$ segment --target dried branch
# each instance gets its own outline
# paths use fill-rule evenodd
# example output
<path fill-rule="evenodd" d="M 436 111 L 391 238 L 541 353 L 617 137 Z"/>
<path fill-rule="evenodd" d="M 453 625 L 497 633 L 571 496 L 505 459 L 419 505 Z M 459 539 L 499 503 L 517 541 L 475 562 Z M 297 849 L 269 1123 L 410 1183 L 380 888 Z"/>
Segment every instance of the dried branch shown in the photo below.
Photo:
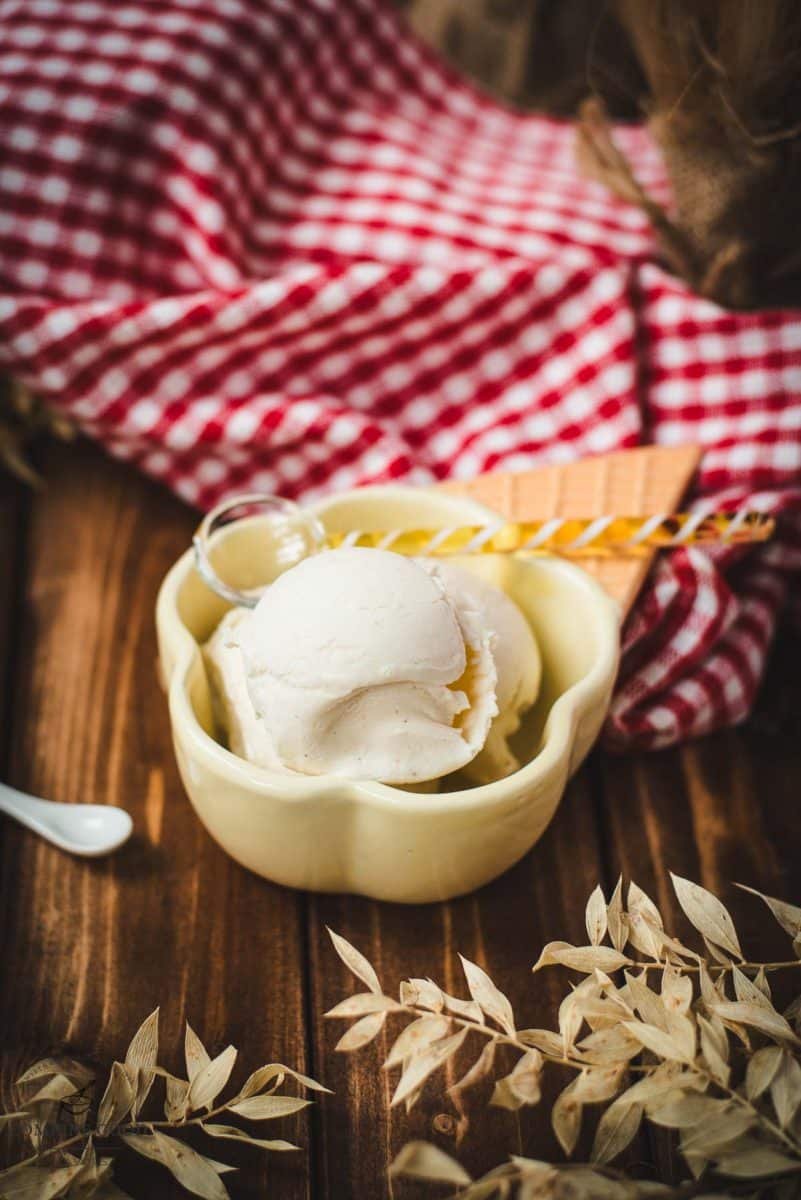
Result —
<path fill-rule="evenodd" d="M 801 996 L 782 1013 L 773 1004 L 767 973 L 799 968 L 799 958 L 766 962 L 745 960 L 732 916 L 717 897 L 689 880 L 672 876 L 677 900 L 703 944 L 697 951 L 667 932 L 656 904 L 635 884 L 629 885 L 624 908 L 622 880 L 607 903 L 599 887 L 591 894 L 586 909 L 587 946 L 552 941 L 544 948 L 533 970 L 559 964 L 585 977 L 563 996 L 555 1029 L 519 1029 L 509 1001 L 480 966 L 462 959 L 470 1000 L 451 996 L 428 978 L 401 982 L 398 1001 L 384 993 L 369 963 L 343 939 L 332 934 L 339 957 L 372 989 L 340 1002 L 327 1016 L 357 1019 L 337 1047 L 350 1052 L 366 1044 L 396 1015 L 406 1020 L 383 1066 L 401 1071 L 391 1103 L 413 1107 L 434 1074 L 477 1036 L 482 1044 L 471 1068 L 449 1091 L 465 1126 L 462 1093 L 482 1080 L 495 1080 L 490 1105 L 515 1110 L 540 1103 L 543 1071 L 557 1067 L 572 1074 L 550 1113 L 554 1134 L 568 1157 L 576 1148 L 586 1108 L 601 1107 L 589 1163 L 559 1166 L 520 1156 L 475 1181 L 454 1158 L 428 1143 L 409 1143 L 391 1166 L 392 1175 L 450 1183 L 461 1200 L 482 1200 L 491 1196 L 604 1198 L 626 1200 L 632 1197 L 761 1196 L 783 1183 L 797 1188 L 801 1173 Z M 609 1166 L 630 1144 L 644 1120 L 673 1131 L 692 1180 L 675 1187 L 635 1179 Z M 792 942 L 794 955 L 801 956 L 801 908 L 759 894 Z M 497 1078 L 495 1049 L 507 1045 L 519 1056 L 510 1074 Z"/>
<path fill-rule="evenodd" d="M 230 1045 L 213 1059 L 187 1023 L 185 1041 L 187 1078 L 176 1077 L 158 1065 L 158 1009 L 145 1020 L 132 1039 L 123 1061 L 113 1064 L 91 1127 L 88 1120 L 95 1078 L 85 1066 L 73 1060 L 49 1058 L 33 1064 L 16 1083 L 25 1096 L 21 1111 L 0 1116 L 0 1125 L 24 1120 L 35 1153 L 0 1173 L 0 1195 L 31 1200 L 39 1196 L 105 1200 L 124 1200 L 125 1195 L 112 1180 L 113 1156 L 96 1157 L 95 1143 L 118 1143 L 164 1166 L 187 1191 L 208 1200 L 226 1200 L 228 1192 L 220 1176 L 233 1169 L 200 1152 L 170 1134 L 193 1126 L 211 1138 L 233 1140 L 271 1151 L 290 1151 L 298 1148 L 286 1140 L 258 1138 L 238 1125 L 213 1123 L 222 1114 L 260 1122 L 285 1117 L 308 1107 L 306 1098 L 278 1093 L 287 1079 L 294 1079 L 303 1090 L 328 1092 L 322 1085 L 282 1064 L 268 1064 L 254 1071 L 236 1094 L 220 1103 L 238 1052 Z M 156 1079 L 164 1080 L 164 1120 L 145 1117 L 142 1113 Z M 67 1124 L 76 1130 L 53 1144 L 47 1144 L 53 1131 Z"/>

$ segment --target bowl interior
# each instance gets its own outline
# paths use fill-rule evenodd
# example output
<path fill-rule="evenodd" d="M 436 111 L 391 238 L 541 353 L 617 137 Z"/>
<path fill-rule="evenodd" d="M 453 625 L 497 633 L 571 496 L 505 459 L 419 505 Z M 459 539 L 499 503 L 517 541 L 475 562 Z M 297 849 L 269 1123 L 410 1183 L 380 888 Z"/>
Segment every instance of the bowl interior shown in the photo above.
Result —
<path fill-rule="evenodd" d="M 493 556 L 462 556 L 453 561 L 506 590 L 525 614 L 538 642 L 542 659 L 542 682 L 539 697 L 512 741 L 521 765 L 534 759 L 541 747 L 554 703 L 589 673 L 599 656 L 604 633 L 598 610 L 598 599 L 590 580 L 574 568 L 554 559 Z M 415 489 L 372 488 L 323 501 L 314 511 L 328 530 L 407 528 L 485 519 L 488 511 L 459 498 Z M 217 573 L 231 585 L 242 590 L 268 585 L 286 566 L 271 543 L 268 518 L 251 517 L 224 528 L 212 540 L 208 555 Z M 194 640 L 200 644 L 207 639 L 230 606 L 207 587 L 193 569 L 189 569 L 180 583 L 175 597 L 179 618 Z M 200 725 L 211 737 L 216 737 L 209 686 L 201 657 L 197 656 L 187 679 L 190 702 Z M 441 783 L 441 790 L 459 790 L 473 786 L 459 773 Z"/>

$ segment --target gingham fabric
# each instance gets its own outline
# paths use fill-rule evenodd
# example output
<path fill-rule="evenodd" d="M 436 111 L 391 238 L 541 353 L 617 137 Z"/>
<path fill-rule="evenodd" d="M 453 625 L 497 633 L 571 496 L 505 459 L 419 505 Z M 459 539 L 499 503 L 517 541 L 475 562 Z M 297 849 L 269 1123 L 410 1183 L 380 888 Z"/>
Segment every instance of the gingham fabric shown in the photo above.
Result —
<path fill-rule="evenodd" d="M 734 315 L 695 297 L 663 269 L 643 216 L 580 175 L 569 125 L 508 112 L 453 77 L 380 0 L 0 0 L 0 363 L 105 446 L 202 508 L 245 488 L 304 498 L 362 483 L 403 479 L 419 484 L 501 468 L 520 469 L 647 442 L 700 442 L 707 447 L 693 502 L 783 511 L 782 535 L 766 550 L 740 557 L 686 550 L 661 558 L 625 630 L 623 667 L 605 731 L 611 745 L 657 747 L 742 719 L 753 699 L 771 637 L 801 560 L 801 313 Z M 666 194 L 659 159 L 644 132 L 630 128 L 618 137 L 651 192 Z"/>

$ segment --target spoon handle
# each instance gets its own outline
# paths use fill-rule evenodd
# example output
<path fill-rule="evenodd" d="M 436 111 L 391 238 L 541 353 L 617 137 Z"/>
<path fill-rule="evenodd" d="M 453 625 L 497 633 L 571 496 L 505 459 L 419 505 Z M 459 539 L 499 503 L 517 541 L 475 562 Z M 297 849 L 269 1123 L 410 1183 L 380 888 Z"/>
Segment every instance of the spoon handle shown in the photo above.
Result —
<path fill-rule="evenodd" d="M 31 830 L 48 839 L 52 840 L 53 832 L 47 822 L 46 817 L 51 802 L 30 795 L 1 782 L 0 784 L 0 811 L 11 817 Z"/>

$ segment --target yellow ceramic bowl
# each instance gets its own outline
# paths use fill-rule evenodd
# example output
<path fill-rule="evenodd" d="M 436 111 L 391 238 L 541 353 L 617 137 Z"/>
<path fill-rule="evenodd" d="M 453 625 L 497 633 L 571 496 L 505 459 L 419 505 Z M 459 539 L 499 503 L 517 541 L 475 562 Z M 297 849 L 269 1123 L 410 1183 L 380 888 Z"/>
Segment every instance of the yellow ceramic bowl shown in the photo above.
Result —
<path fill-rule="evenodd" d="M 211 697 L 199 645 L 209 637 L 227 607 L 198 577 L 189 550 L 167 574 L 158 597 L 157 622 L 162 672 L 167 687 L 174 744 L 182 779 L 199 818 L 222 847 L 244 866 L 283 885 L 319 891 L 350 892 L 396 902 L 438 901 L 471 891 L 508 869 L 534 845 L 552 818 L 569 777 L 587 753 L 602 724 L 616 674 L 619 642 L 619 612 L 612 601 L 584 570 L 555 558 L 463 558 L 460 563 L 502 585 L 525 613 L 539 642 L 543 664 L 542 691 L 513 743 L 523 766 L 509 778 L 484 786 L 460 786 L 457 778 L 438 794 L 422 794 L 378 783 L 326 777 L 288 777 L 254 766 L 229 752 L 214 736 Z M 472 501 L 422 489 L 376 486 L 345 493 L 318 503 L 313 509 L 327 529 L 424 527 L 490 519 L 496 515 Z M 264 526 L 258 517 L 229 525 L 213 545 L 212 558 L 219 574 L 238 588 L 267 583 L 276 571 L 265 556 Z"/>

